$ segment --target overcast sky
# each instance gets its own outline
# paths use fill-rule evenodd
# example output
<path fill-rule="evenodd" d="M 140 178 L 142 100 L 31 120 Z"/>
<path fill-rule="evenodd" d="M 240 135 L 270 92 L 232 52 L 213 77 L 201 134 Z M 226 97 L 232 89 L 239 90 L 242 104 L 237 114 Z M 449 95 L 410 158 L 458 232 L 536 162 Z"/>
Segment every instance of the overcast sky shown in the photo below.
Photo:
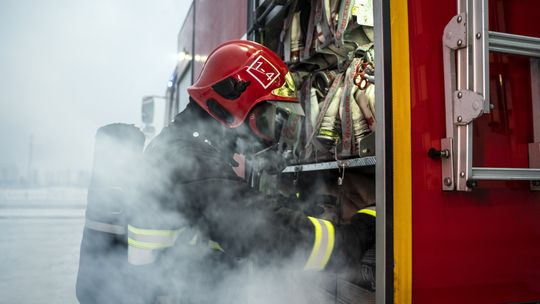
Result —
<path fill-rule="evenodd" d="M 168 79 L 176 63 L 177 34 L 191 2 L 186 0 L 0 0 L 0 168 L 16 165 L 25 172 L 28 160 L 30 136 L 34 138 L 33 164 L 35 168 L 47 170 L 63 169 L 84 170 L 91 167 L 94 136 L 97 127 L 113 122 L 140 123 L 140 102 L 143 95 L 164 93 Z"/>

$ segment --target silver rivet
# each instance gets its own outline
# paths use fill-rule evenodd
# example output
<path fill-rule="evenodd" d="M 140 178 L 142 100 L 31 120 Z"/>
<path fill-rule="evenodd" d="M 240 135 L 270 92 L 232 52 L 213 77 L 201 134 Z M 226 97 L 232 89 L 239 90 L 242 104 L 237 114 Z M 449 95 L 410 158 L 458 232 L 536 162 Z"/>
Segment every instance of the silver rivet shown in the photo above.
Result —
<path fill-rule="evenodd" d="M 465 172 L 463 171 L 461 172 L 460 173 L 460 177 L 463 178 L 465 177 Z"/>
<path fill-rule="evenodd" d="M 441 156 L 448 159 L 450 156 L 450 151 L 447 149 L 443 149 L 441 152 Z"/>
<path fill-rule="evenodd" d="M 490 104 L 490 108 L 492 111 L 495 107 L 495 105 L 494 104 Z"/>
<path fill-rule="evenodd" d="M 457 18 L 457 22 L 460 23 L 461 23 L 462 20 L 462 16 L 458 16 Z"/>
<path fill-rule="evenodd" d="M 199 133 L 195 131 L 192 135 L 194 136 L 192 137 L 199 137 L 200 134 Z"/>
<path fill-rule="evenodd" d="M 475 37 L 477 38 L 475 39 L 480 39 L 482 35 L 481 34 L 479 31 L 478 34 L 477 32 Z"/>
<path fill-rule="evenodd" d="M 369 150 L 370 149 L 364 148 L 366 149 L 362 149 L 362 154 L 364 155 L 368 154 Z"/>
<path fill-rule="evenodd" d="M 457 42 L 457 45 L 460 46 L 461 46 L 463 42 L 462 41 L 460 38 Z"/>
<path fill-rule="evenodd" d="M 463 95 L 462 92 L 458 92 L 457 96 L 458 98 L 462 98 Z"/>
<path fill-rule="evenodd" d="M 462 120 L 462 116 L 458 116 L 457 119 L 458 122 L 461 122 Z"/>
<path fill-rule="evenodd" d="M 452 185 L 452 181 L 451 178 L 447 177 L 445 178 L 444 179 L 444 183 L 446 186 L 450 186 Z"/>

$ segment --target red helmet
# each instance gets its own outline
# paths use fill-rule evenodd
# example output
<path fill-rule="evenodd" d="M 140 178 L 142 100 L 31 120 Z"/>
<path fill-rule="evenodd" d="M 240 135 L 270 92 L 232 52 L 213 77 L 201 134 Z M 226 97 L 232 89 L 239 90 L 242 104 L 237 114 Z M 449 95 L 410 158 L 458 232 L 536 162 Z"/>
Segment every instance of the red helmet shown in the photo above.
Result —
<path fill-rule="evenodd" d="M 300 112 L 301 108 L 296 96 L 296 90 L 294 81 L 285 64 L 274 52 L 262 45 L 251 41 L 241 40 L 232 40 L 224 43 L 217 47 L 209 56 L 197 80 L 188 90 L 188 94 L 207 112 L 218 121 L 230 128 L 235 128 L 241 125 L 255 105 L 267 101 L 272 101 L 293 112 Z"/>

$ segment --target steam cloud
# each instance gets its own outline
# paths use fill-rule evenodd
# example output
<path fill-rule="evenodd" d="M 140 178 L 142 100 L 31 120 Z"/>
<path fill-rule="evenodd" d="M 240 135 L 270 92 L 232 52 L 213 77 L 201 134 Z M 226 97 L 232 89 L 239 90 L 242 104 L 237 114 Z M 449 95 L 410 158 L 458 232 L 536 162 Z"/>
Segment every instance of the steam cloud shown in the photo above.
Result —
<path fill-rule="evenodd" d="M 143 162 L 138 146 L 108 138 L 96 141 L 96 154 L 94 162 L 94 174 L 89 194 L 87 217 L 124 226 L 136 220 L 140 227 L 185 228 L 176 240 L 175 246 L 162 251 L 153 264 L 134 266 L 127 263 L 125 236 L 102 235 L 91 239 L 87 228 L 81 251 L 81 268 L 79 272 L 79 300 L 85 304 L 85 298 L 92 298 L 99 303 L 153 303 L 157 298 L 158 303 L 333 303 L 338 300 L 352 303 L 370 293 L 350 286 L 340 274 L 328 272 L 302 271 L 311 247 L 299 245 L 297 250 L 286 254 L 285 258 L 277 256 L 271 246 L 279 241 L 265 227 L 270 223 L 264 210 L 264 202 L 257 198 L 247 204 L 248 208 L 230 208 L 235 204 L 226 204 L 226 200 L 250 199 L 222 180 L 208 180 L 200 190 L 208 192 L 203 198 L 214 197 L 213 201 L 201 202 L 197 200 L 197 194 L 188 192 L 176 182 L 177 175 L 196 176 L 213 166 L 221 165 L 214 155 L 204 155 L 213 149 L 209 144 L 207 149 L 191 151 L 194 147 L 186 146 L 175 149 L 160 150 L 150 145 L 147 150 L 161 151 Z M 210 248 L 206 243 L 216 229 L 223 235 L 236 235 L 239 241 L 234 248 L 224 248 L 224 252 Z M 213 222 L 218 222 L 216 227 L 208 227 L 188 212 L 196 212 Z M 215 134 L 215 129 L 204 130 L 198 125 L 198 131 L 217 141 L 221 134 Z M 179 136 L 170 136 L 166 144 L 174 146 Z M 202 240 L 195 245 L 191 244 L 196 234 Z M 194 161 L 202 155 L 207 157 L 205 162 Z M 317 181 L 314 186 L 325 185 L 326 181 Z M 89 258 L 90 264 L 85 264 L 84 258 Z M 374 185 L 367 183 L 367 190 Z M 110 246 L 106 251 L 101 246 Z M 236 146 L 245 145 L 237 141 Z"/>

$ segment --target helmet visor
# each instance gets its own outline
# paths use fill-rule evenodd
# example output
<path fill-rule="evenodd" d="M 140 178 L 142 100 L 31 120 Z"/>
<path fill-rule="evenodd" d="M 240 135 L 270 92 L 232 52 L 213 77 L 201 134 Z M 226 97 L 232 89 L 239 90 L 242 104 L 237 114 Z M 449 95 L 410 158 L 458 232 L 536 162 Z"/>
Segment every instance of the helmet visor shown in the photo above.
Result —
<path fill-rule="evenodd" d="M 275 143 L 279 140 L 282 130 L 286 123 L 290 112 L 278 107 L 274 104 L 270 103 L 263 103 L 254 108 L 250 115 L 249 125 L 252 131 L 260 138 L 270 143 Z"/>

